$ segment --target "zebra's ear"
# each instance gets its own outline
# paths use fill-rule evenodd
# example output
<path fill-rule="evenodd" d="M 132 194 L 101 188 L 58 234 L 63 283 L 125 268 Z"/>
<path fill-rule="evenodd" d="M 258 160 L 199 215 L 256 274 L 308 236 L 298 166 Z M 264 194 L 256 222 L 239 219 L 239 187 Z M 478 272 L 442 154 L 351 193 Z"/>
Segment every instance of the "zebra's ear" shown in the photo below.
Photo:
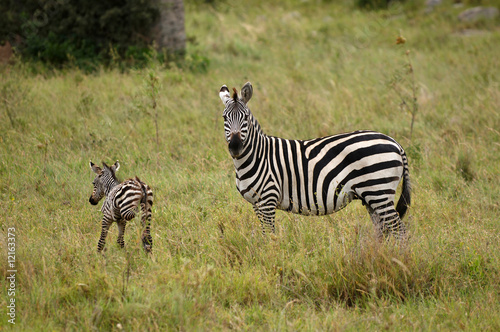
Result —
<path fill-rule="evenodd" d="M 220 90 L 219 95 L 223 103 L 225 104 L 228 99 L 230 99 L 230 95 L 229 90 L 226 85 L 223 85 Z"/>
<path fill-rule="evenodd" d="M 120 168 L 120 164 L 119 164 L 118 160 L 117 160 L 114 165 L 113 164 L 110 168 L 113 172 L 114 173 Z"/>
<path fill-rule="evenodd" d="M 240 98 L 246 105 L 248 102 L 251 98 L 253 94 L 253 88 L 251 83 L 249 82 L 248 82 L 242 87 L 241 92 L 241 98 Z"/>
<path fill-rule="evenodd" d="M 102 169 L 90 161 L 89 165 L 93 172 L 99 175 L 102 173 Z"/>

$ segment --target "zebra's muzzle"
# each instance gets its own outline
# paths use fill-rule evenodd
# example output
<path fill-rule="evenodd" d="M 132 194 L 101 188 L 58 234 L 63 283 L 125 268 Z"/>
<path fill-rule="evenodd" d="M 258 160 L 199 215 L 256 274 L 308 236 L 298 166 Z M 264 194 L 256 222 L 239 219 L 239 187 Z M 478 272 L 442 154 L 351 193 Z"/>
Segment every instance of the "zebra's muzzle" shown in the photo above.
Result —
<path fill-rule="evenodd" d="M 89 199 L 89 202 L 93 205 L 97 205 L 98 203 L 98 202 L 93 200 L 92 195 Z"/>
<path fill-rule="evenodd" d="M 233 158 L 237 158 L 242 152 L 243 148 L 243 141 L 242 141 L 240 133 L 235 133 L 231 134 L 229 142 L 228 147 L 230 153 Z"/>

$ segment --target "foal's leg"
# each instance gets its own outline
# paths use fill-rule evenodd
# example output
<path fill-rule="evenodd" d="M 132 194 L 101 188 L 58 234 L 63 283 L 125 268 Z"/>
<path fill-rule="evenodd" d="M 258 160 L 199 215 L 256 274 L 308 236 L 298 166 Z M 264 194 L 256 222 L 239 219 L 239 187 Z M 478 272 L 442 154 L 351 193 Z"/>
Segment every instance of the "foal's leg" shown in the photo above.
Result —
<path fill-rule="evenodd" d="M 124 248 L 125 243 L 124 242 L 124 236 L 126 225 L 126 220 L 122 219 L 118 221 L 117 222 L 119 232 L 118 234 L 117 241 L 118 245 L 122 248 Z"/>
<path fill-rule="evenodd" d="M 102 222 L 102 228 L 100 237 L 98 243 L 97 247 L 97 251 L 100 252 L 102 251 L 105 245 L 105 243 L 109 228 L 111 225 L 113 221 L 114 220 L 109 219 L 108 217 L 104 216 Z"/>

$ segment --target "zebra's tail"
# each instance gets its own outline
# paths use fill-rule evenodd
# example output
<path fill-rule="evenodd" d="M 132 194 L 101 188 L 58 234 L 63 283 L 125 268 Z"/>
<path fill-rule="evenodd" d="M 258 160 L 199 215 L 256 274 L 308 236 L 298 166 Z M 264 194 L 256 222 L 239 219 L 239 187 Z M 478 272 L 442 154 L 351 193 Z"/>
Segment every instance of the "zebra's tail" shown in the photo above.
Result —
<path fill-rule="evenodd" d="M 401 148 L 401 154 L 403 162 L 403 175 L 402 192 L 397 204 L 396 210 L 402 220 L 405 214 L 406 214 L 407 210 L 411 203 L 411 187 L 409 174 L 408 161 L 405 152 Z"/>

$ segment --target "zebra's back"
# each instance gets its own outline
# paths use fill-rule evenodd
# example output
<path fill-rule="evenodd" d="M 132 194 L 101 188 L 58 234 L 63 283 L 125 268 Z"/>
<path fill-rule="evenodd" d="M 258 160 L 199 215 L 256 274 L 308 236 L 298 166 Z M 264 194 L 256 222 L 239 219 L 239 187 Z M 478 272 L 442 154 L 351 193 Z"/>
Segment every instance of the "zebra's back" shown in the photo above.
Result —
<path fill-rule="evenodd" d="M 143 189 L 143 184 L 136 179 L 132 178 L 124 181 L 116 187 L 114 187 L 107 197 L 105 202 L 102 207 L 102 212 L 106 214 L 112 215 L 114 220 L 119 220 L 122 218 L 126 220 L 130 220 L 135 216 L 135 212 L 140 205 L 141 201 L 145 198 L 145 194 L 147 194 Z M 149 189 L 149 195 L 153 196 L 151 189 Z"/>

